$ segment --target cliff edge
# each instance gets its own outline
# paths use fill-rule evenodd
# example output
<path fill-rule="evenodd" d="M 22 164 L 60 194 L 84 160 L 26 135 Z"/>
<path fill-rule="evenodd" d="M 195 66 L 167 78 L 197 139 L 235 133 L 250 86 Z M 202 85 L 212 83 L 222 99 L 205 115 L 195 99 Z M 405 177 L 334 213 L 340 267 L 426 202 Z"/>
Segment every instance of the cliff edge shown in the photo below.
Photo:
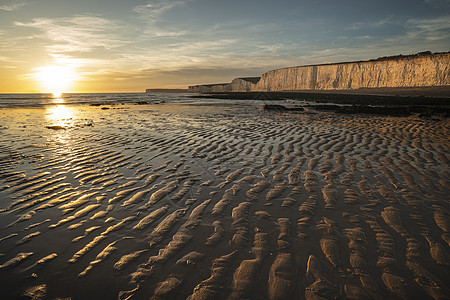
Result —
<path fill-rule="evenodd" d="M 310 90 L 336 90 L 366 88 L 407 87 L 441 86 L 450 85 L 450 53 L 440 53 L 421 56 L 416 56 L 398 57 L 391 59 L 384 59 L 367 61 L 296 67 L 292 67 L 274 70 L 268 72 L 262 75 L 261 79 L 253 90 L 264 91 Z"/>
<path fill-rule="evenodd" d="M 440 53 L 423 52 L 415 55 L 386 57 L 365 61 L 338 63 L 283 68 L 269 71 L 260 77 L 246 78 L 236 78 L 230 84 L 210 85 L 200 85 L 188 87 L 190 92 L 234 92 L 257 91 L 287 91 L 310 90 L 345 90 L 367 88 L 394 88 L 417 87 L 450 86 L 450 52 Z"/>

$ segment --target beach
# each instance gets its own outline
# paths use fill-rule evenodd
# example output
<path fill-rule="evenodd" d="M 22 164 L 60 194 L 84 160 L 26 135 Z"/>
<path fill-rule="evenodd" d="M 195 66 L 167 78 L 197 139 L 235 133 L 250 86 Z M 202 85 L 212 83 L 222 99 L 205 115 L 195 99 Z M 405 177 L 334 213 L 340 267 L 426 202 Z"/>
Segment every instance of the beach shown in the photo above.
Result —
<path fill-rule="evenodd" d="M 56 105 L 0 109 L 0 277 L 3 298 L 55 299 L 60 298 L 83 299 L 444 299 L 450 297 L 450 225 L 449 118 L 436 117 L 341 114 L 307 108 L 303 111 L 267 111 L 260 105 L 205 104 L 195 105 L 170 103 L 129 105 Z"/>

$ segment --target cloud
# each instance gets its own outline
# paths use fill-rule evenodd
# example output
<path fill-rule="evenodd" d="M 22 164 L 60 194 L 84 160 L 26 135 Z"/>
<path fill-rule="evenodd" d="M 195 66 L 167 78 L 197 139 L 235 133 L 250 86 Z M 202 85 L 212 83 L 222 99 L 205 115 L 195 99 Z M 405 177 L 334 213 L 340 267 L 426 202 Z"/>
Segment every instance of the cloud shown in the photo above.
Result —
<path fill-rule="evenodd" d="M 169 12 L 175 8 L 187 5 L 187 3 L 194 1 L 192 0 L 177 1 L 165 0 L 155 0 L 149 1 L 146 4 L 137 6 L 133 8 L 134 12 L 138 13 L 139 17 L 145 24 L 142 29 L 142 33 L 147 37 L 179 37 L 188 34 L 188 32 L 185 28 L 175 24 L 177 22 L 171 22 L 168 17 Z"/>
<path fill-rule="evenodd" d="M 13 1 L 9 4 L 6 4 L 0 5 L 0 10 L 9 11 L 13 11 L 18 9 L 26 5 L 28 3 L 21 1 Z"/>
<path fill-rule="evenodd" d="M 90 52 L 96 48 L 101 48 L 110 49 L 124 44 L 124 41 L 119 38 L 114 32 L 118 30 L 119 26 L 113 21 L 96 15 L 88 14 L 65 18 L 56 18 L 52 19 L 42 18 L 36 18 L 30 23 L 15 22 L 15 26 L 20 26 L 38 29 L 44 33 L 40 37 L 53 42 L 53 44 L 47 46 L 48 51 L 52 53 L 81 52 Z"/>
<path fill-rule="evenodd" d="M 218 51 L 228 47 L 236 45 L 238 40 L 234 39 L 219 39 L 212 41 L 204 41 L 186 42 L 175 44 L 172 48 L 172 52 L 177 53 L 195 54 L 200 55 L 207 53 L 214 53 L 214 51 Z"/>
<path fill-rule="evenodd" d="M 175 7 L 185 5 L 188 1 L 180 1 L 160 0 L 154 0 L 147 3 L 148 4 L 136 6 L 133 10 L 138 13 L 145 17 L 149 22 L 154 22 L 159 21 L 160 17 L 166 12 Z"/>
<path fill-rule="evenodd" d="M 283 49 L 278 53 L 274 53 L 276 48 L 267 48 L 245 44 L 243 40 L 239 39 L 218 39 L 210 41 L 207 40 L 186 42 L 178 42 L 170 44 L 164 44 L 157 47 L 150 47 L 127 52 L 122 54 L 121 58 L 114 60 L 115 66 L 127 66 L 128 69 L 139 69 L 148 68 L 165 70 L 170 69 L 192 68 L 196 69 L 201 68 L 206 68 L 210 70 L 215 68 L 220 69 L 224 66 L 235 69 L 255 68 L 268 69 L 275 67 L 290 65 L 293 59 L 293 55 L 283 55 L 286 51 Z M 281 48 L 298 49 L 298 45 L 278 45 Z"/>
<path fill-rule="evenodd" d="M 450 39 L 450 15 L 445 16 L 414 18 L 404 16 L 380 18 L 363 22 L 354 23 L 341 33 L 332 39 L 332 43 L 319 43 L 319 49 L 314 53 L 322 55 L 322 62 L 332 60 L 352 60 L 367 59 L 385 56 L 403 54 L 412 54 L 424 51 L 430 51 L 435 52 L 448 51 L 448 42 Z M 332 50 L 330 56 L 319 50 L 327 49 Z M 309 60 L 317 62 L 316 55 L 313 53 Z"/>
<path fill-rule="evenodd" d="M 221 66 L 188 66 L 190 67 L 170 68 L 159 69 L 161 68 L 124 71 L 107 71 L 99 73 L 82 83 L 88 90 L 96 91 L 101 90 L 111 90 L 111 82 L 114 82 L 114 89 L 117 91 L 143 91 L 147 88 L 185 88 L 190 85 L 205 83 L 229 82 L 236 77 L 251 76 L 257 76 L 269 70 L 262 68 L 233 67 Z"/>
<path fill-rule="evenodd" d="M 238 23 L 230 22 L 207 28 L 196 28 L 187 26 L 179 29 L 174 23 L 165 21 L 175 17 L 169 11 L 187 4 L 192 1 L 150 1 L 144 5 L 133 8 L 140 16 L 138 25 L 132 22 L 137 20 L 124 19 L 120 21 L 112 20 L 99 15 L 90 14 L 78 15 L 61 18 L 35 18 L 27 22 L 15 22 L 16 26 L 25 27 L 35 31 L 28 36 L 45 48 L 46 54 L 51 56 L 50 60 L 54 63 L 56 54 L 69 56 L 73 58 L 86 58 L 90 63 L 79 64 L 86 73 L 97 73 L 106 70 L 113 72 L 119 70 L 140 70 L 146 68 L 159 68 L 163 69 L 192 67 L 196 65 L 202 67 L 206 66 L 219 68 L 224 64 L 231 68 L 245 68 L 258 66 L 262 68 L 287 65 L 289 59 L 281 56 L 273 57 L 277 51 L 282 51 L 287 46 L 280 44 L 273 46 L 264 39 L 264 35 L 279 30 L 279 25 L 273 24 L 252 24 L 245 20 Z"/>
<path fill-rule="evenodd" d="M 351 24 L 350 29 L 354 30 L 358 30 L 372 28 L 379 28 L 384 26 L 393 24 L 393 18 L 392 16 L 388 16 L 388 17 L 373 21 L 355 22 Z"/>
<path fill-rule="evenodd" d="M 0 29 L 0 65 L 9 64 L 19 64 L 25 62 L 19 58 L 18 53 L 22 51 L 26 47 L 21 47 L 19 44 L 22 38 L 14 35 L 10 33 L 5 30 Z"/>
<path fill-rule="evenodd" d="M 432 6 L 432 7 L 439 8 L 449 8 L 450 6 L 450 1 L 448 0 L 424 0 L 424 4 L 425 3 Z"/>
<path fill-rule="evenodd" d="M 407 21 L 405 25 L 408 31 L 408 36 L 411 38 L 419 38 L 427 40 L 450 40 L 450 15 L 448 16 L 443 16 L 438 18 L 430 19 L 411 19 Z"/>
<path fill-rule="evenodd" d="M 230 18 L 222 18 L 223 10 L 212 10 L 211 2 L 192 3 L 196 0 L 144 0 L 131 2 L 143 4 L 122 10 L 120 19 L 112 19 L 95 14 L 69 15 L 57 18 L 36 18 L 14 23 L 16 28 L 10 26 L 0 29 L 0 56 L 60 64 L 74 63 L 85 79 L 99 83 L 102 78 L 105 86 L 120 79 L 120 84 L 132 86 L 150 87 L 165 86 L 164 82 L 170 82 L 176 85 L 228 81 L 238 76 L 257 76 L 271 69 L 296 65 L 365 59 L 381 56 L 398 54 L 407 51 L 411 53 L 425 50 L 438 51 L 448 50 L 438 48 L 446 44 L 445 39 L 450 40 L 450 17 L 408 19 L 407 15 L 397 15 L 393 12 L 363 18 L 356 15 L 351 18 L 326 18 L 326 13 L 312 19 L 306 15 L 302 18 L 255 18 L 254 10 L 246 12 L 242 7 L 226 7 L 234 11 Z M 10 5 L 0 5 L 3 10 L 28 0 L 9 0 Z M 198 14 L 199 6 L 194 9 L 196 4 L 209 5 L 204 11 L 209 13 Z M 444 2 L 439 0 L 428 0 L 429 5 Z"/>

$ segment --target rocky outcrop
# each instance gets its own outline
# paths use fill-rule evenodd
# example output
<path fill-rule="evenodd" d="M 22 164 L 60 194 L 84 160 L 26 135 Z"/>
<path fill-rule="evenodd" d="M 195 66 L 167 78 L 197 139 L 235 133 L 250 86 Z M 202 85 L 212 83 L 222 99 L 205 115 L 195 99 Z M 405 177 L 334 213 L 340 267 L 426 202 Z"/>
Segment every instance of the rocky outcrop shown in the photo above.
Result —
<path fill-rule="evenodd" d="M 433 54 L 429 52 L 423 52 L 415 55 L 386 57 L 367 61 L 350 62 L 282 68 L 267 72 L 260 77 L 238 78 L 227 84 L 198 85 L 189 87 L 189 92 L 207 93 L 216 92 L 276 91 L 317 90 L 341 90 L 367 88 L 412 87 L 450 86 L 450 52 Z"/>

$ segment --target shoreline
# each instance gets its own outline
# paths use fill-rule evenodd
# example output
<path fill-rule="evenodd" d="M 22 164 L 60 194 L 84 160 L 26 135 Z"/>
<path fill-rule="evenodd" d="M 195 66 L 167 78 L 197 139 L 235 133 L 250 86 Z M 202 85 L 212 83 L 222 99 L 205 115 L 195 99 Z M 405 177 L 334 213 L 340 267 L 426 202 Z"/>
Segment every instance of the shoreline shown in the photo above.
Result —
<path fill-rule="evenodd" d="M 274 100 L 281 99 L 288 97 L 296 99 L 297 98 L 308 96 L 314 97 L 323 96 L 335 97 L 346 96 L 353 97 L 357 96 L 370 97 L 374 97 L 374 99 L 381 99 L 384 97 L 391 99 L 398 98 L 398 100 L 416 100 L 425 101 L 427 100 L 432 102 L 448 100 L 450 101 L 450 86 L 439 86 L 435 87 L 424 87 L 388 88 L 366 88 L 354 89 L 332 90 L 306 90 L 284 91 L 259 91 L 237 92 L 213 92 L 197 93 L 201 96 L 194 96 L 202 99 L 202 95 L 209 96 L 230 99 L 241 97 L 245 99 L 260 99 L 264 97 Z"/>
<path fill-rule="evenodd" d="M 434 115 L 445 117 L 450 117 L 450 87 L 440 87 L 438 88 L 414 88 L 370 89 L 323 91 L 308 90 L 302 91 L 270 92 L 232 92 L 199 94 L 188 96 L 195 99 L 209 98 L 239 100 L 256 100 L 269 101 L 286 100 L 299 107 L 312 107 L 320 110 L 333 111 L 340 113 L 360 113 L 390 115 L 405 115 L 418 114 L 425 117 L 430 117 Z M 442 97 L 443 94 L 448 97 Z"/>
<path fill-rule="evenodd" d="M 355 89 L 333 90 L 309 90 L 293 91 L 291 92 L 313 93 L 352 95 L 372 95 L 385 96 L 408 97 L 425 97 L 450 98 L 450 86 L 434 86 L 432 87 L 403 87 L 381 88 L 363 88 Z"/>

